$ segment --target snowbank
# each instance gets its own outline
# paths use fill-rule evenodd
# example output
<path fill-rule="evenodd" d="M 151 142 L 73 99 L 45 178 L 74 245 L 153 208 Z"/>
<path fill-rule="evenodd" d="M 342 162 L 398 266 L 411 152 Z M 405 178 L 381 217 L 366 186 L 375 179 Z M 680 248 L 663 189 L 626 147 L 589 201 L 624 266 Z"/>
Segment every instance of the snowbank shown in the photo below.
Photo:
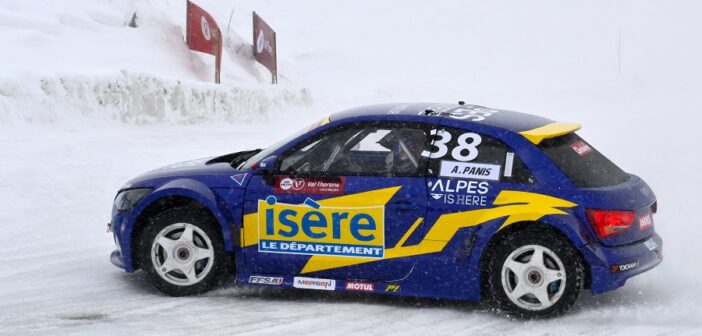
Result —
<path fill-rule="evenodd" d="M 313 101 L 310 90 L 290 82 L 282 72 L 281 85 L 271 86 L 268 71 L 253 60 L 250 39 L 241 38 L 236 29 L 227 29 L 231 4 L 203 1 L 203 6 L 213 14 L 223 30 L 224 40 L 222 67 L 222 85 L 213 85 L 214 57 L 188 50 L 184 40 L 185 1 L 131 1 L 127 0 L 101 1 L 79 0 L 68 2 L 7 2 L 0 4 L 0 38 L 7 47 L 0 54 L 0 126 L 21 123 L 100 122 L 111 120 L 129 124 L 227 122 L 265 121 L 273 113 L 297 106 L 307 106 Z M 135 14 L 137 27 L 127 25 Z"/>
<path fill-rule="evenodd" d="M 305 106 L 311 103 L 312 97 L 307 89 L 275 86 L 233 86 L 181 81 L 161 78 L 146 74 L 133 74 L 123 70 L 118 76 L 55 76 L 32 79 L 0 80 L 0 124 L 33 123 L 57 123 L 87 120 L 96 122 L 112 120 L 127 124 L 146 124 L 163 123 L 191 124 L 196 123 L 265 121 L 276 112 L 292 106 Z"/>

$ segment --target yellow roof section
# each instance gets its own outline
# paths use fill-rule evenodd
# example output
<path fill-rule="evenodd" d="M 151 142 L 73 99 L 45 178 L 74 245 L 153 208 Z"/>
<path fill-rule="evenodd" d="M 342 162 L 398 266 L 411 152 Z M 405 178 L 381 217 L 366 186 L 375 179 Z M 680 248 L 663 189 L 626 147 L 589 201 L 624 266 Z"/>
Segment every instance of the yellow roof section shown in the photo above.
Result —
<path fill-rule="evenodd" d="M 521 132 L 519 133 L 526 138 L 531 142 L 538 145 L 542 140 L 549 138 L 557 137 L 563 135 L 576 131 L 580 129 L 582 125 L 575 123 L 568 123 L 554 122 L 543 126 L 529 130 Z"/>

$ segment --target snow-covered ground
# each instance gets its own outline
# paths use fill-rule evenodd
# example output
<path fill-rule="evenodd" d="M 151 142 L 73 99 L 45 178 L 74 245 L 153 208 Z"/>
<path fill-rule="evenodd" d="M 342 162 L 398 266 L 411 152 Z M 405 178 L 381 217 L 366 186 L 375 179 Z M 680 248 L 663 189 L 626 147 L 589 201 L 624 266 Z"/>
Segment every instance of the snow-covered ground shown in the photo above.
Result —
<path fill-rule="evenodd" d="M 698 150 L 702 84 L 700 3 L 693 1 L 600 1 L 586 2 L 500 0 L 496 1 L 272 1 L 241 2 L 197 1 L 214 14 L 226 36 L 223 86 L 210 85 L 212 57 L 188 52 L 181 39 L 184 1 L 17 1 L 1 0 L 0 9 L 0 139 L 0 283 L 0 334 L 257 334 L 416 334 L 565 335 L 702 335 L 702 292 L 697 248 L 702 225 L 698 215 L 701 161 Z M 571 314 L 555 320 L 525 322 L 508 320 L 474 304 L 441 301 L 228 286 L 197 298 L 168 298 L 151 289 L 140 274 L 126 275 L 107 262 L 114 245 L 105 230 L 114 193 L 126 180 L 142 172 L 170 163 L 265 145 L 335 110 L 364 104 L 393 101 L 454 101 L 459 99 L 585 124 L 580 133 L 624 168 L 643 177 L 656 191 L 660 204 L 655 226 L 664 239 L 665 263 L 612 293 L 594 297 L 585 294 Z M 271 89 L 266 70 L 247 59 L 251 41 L 250 12 L 254 9 L 278 31 L 281 84 Z M 136 10 L 140 28 L 123 26 Z M 227 26 L 232 7 L 235 11 L 228 31 Z"/>

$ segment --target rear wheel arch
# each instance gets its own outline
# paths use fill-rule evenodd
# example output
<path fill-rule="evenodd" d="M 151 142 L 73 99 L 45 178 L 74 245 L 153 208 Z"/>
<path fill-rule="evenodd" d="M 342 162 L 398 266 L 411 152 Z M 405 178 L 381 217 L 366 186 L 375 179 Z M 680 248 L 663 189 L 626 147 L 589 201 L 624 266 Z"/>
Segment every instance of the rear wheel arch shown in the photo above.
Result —
<path fill-rule="evenodd" d="M 591 273 L 589 263 L 578 247 L 579 244 L 569 237 L 561 228 L 539 221 L 528 221 L 512 224 L 496 232 L 490 239 L 483 250 L 480 257 L 480 276 L 481 298 L 485 298 L 489 297 L 488 293 L 489 289 L 488 282 L 488 265 L 497 248 L 506 237 L 523 231 L 532 230 L 536 231 L 545 230 L 559 236 L 561 240 L 569 244 L 577 253 L 584 268 L 584 282 L 585 288 L 590 288 L 591 280 Z"/>

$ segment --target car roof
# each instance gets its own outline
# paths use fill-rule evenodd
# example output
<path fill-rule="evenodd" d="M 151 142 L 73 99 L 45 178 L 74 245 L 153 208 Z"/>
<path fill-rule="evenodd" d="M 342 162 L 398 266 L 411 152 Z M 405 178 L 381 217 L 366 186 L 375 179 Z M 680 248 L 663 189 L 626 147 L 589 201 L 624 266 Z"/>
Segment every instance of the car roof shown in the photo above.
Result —
<path fill-rule="evenodd" d="M 521 134 L 533 143 L 538 144 L 544 139 L 562 135 L 572 132 L 580 128 L 579 124 L 556 122 L 550 119 L 530 114 L 481 106 L 460 102 L 456 104 L 434 103 L 405 103 L 383 104 L 364 106 L 353 108 L 330 115 L 330 121 L 338 121 L 349 118 L 381 116 L 382 115 L 393 115 L 414 116 L 418 118 L 437 116 L 447 116 L 462 122 L 486 125 Z M 484 116 L 483 120 L 472 120 L 477 118 L 469 115 Z"/>

